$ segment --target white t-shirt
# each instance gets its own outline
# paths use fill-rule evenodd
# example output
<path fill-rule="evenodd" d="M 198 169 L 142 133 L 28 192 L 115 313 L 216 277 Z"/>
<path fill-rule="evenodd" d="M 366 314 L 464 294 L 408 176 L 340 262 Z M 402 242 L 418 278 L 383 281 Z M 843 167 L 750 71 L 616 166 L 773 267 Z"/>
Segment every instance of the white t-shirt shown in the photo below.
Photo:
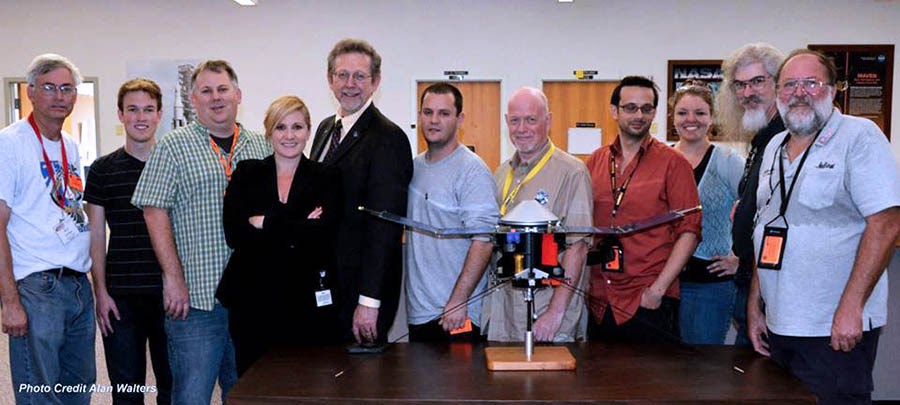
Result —
<path fill-rule="evenodd" d="M 67 267 L 87 273 L 91 265 L 89 253 L 90 235 L 87 217 L 83 207 L 83 180 L 77 144 L 69 135 L 63 133 L 69 169 L 68 187 L 64 190 L 66 210 L 57 204 L 58 196 L 43 157 L 41 146 L 28 120 L 21 120 L 0 131 L 0 197 L 11 210 L 7 231 L 10 245 L 14 278 L 18 281 L 35 272 L 62 267 Z M 53 167 L 52 173 L 60 190 L 64 188 L 61 152 L 61 142 L 43 138 L 44 147 Z M 66 222 L 70 231 L 68 237 L 59 237 L 57 230 L 62 222 Z"/>

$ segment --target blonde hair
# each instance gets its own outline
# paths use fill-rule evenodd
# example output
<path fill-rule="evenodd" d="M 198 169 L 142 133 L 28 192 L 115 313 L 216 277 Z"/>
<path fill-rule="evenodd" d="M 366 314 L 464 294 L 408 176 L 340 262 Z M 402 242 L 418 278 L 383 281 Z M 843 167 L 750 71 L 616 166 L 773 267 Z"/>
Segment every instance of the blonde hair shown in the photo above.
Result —
<path fill-rule="evenodd" d="M 271 103 L 266 112 L 264 120 L 265 136 L 266 140 L 271 140 L 272 134 L 274 132 L 275 126 L 287 116 L 297 111 L 301 112 L 308 128 L 310 125 L 310 115 L 307 106 L 299 97 L 291 95 L 286 95 L 277 98 Z"/>

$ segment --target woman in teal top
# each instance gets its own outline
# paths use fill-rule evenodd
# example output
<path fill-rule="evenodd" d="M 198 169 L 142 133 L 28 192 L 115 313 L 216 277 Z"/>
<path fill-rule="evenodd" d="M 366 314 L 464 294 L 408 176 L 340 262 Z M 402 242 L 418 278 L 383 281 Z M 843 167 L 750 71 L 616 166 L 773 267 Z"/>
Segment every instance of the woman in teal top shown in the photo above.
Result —
<path fill-rule="evenodd" d="M 680 276 L 681 300 L 679 313 L 682 341 L 689 344 L 723 344 L 731 321 L 735 291 L 733 280 L 738 264 L 738 259 L 731 251 L 731 230 L 730 211 L 737 198 L 738 185 L 743 171 L 744 161 L 735 151 L 725 147 L 713 145 L 709 140 L 713 109 L 711 89 L 701 81 L 689 80 L 677 89 L 669 104 L 669 108 L 679 140 L 674 146 L 692 165 L 703 209 L 702 230 L 702 240 Z"/>

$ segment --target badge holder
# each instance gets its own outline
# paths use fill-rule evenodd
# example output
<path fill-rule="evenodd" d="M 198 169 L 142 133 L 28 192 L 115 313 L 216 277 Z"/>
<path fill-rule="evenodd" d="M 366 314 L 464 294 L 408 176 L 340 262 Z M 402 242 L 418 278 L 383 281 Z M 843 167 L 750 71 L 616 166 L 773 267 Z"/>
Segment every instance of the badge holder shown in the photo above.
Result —
<path fill-rule="evenodd" d="M 764 228 L 758 261 L 758 268 L 773 270 L 780 270 L 782 266 L 788 231 L 788 225 L 781 215 L 768 223 Z M 776 226 L 772 225 L 780 218 L 783 226 Z"/>
<path fill-rule="evenodd" d="M 623 273 L 624 271 L 624 250 L 621 241 L 615 236 L 608 236 L 602 243 L 599 248 L 603 256 L 602 261 L 602 270 L 606 272 Z"/>

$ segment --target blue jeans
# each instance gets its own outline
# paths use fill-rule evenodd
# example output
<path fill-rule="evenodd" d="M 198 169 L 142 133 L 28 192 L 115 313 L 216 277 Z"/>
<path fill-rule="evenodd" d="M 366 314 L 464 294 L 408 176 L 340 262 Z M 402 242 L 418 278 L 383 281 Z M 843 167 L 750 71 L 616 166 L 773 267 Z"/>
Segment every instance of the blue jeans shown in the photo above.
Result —
<path fill-rule="evenodd" d="M 688 282 L 680 282 L 681 292 L 680 323 L 682 342 L 688 344 L 724 344 L 727 332 L 731 323 L 733 311 L 735 291 L 735 283 L 731 280 L 726 281 L 702 283 Z"/>
<path fill-rule="evenodd" d="M 172 403 L 189 405 L 210 403 L 212 393 L 217 377 L 221 388 L 223 404 L 228 392 L 237 380 L 234 349 L 228 330 L 228 311 L 217 303 L 211 312 L 190 308 L 186 321 L 166 318 L 165 326 L 168 342 L 168 355 L 172 378 Z"/>
<path fill-rule="evenodd" d="M 25 336 L 9 338 L 10 365 L 12 382 L 17 404 L 89 404 L 92 386 L 95 381 L 95 323 L 93 297 L 90 285 L 85 275 L 74 276 L 39 272 L 30 275 L 17 282 L 17 290 L 28 319 L 28 330 Z"/>
<path fill-rule="evenodd" d="M 157 392 L 157 405 L 170 405 L 170 399 L 172 379 L 168 363 L 167 342 L 164 327 L 165 314 L 161 295 L 116 295 L 112 296 L 119 311 L 120 321 L 111 315 L 110 321 L 114 331 L 103 338 L 108 374 L 113 388 L 112 396 L 114 405 L 143 404 L 145 393 L 121 391 L 115 389 L 119 384 L 144 385 L 146 377 L 146 348 L 149 342 L 150 355 L 155 376 Z"/>

